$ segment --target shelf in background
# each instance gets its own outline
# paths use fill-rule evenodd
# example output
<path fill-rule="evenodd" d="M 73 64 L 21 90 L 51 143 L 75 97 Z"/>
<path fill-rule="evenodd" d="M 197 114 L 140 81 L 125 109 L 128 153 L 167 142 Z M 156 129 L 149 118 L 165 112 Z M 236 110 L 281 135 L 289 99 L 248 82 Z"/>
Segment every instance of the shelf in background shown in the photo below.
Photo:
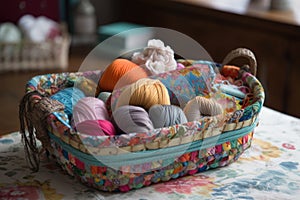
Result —
<path fill-rule="evenodd" d="M 245 16 L 253 17 L 269 21 L 272 21 L 280 23 L 284 23 L 292 25 L 300 26 L 300 0 L 290 0 L 290 9 L 284 10 L 275 10 L 270 8 L 270 0 L 223 0 L 174 0 L 172 1 L 193 5 L 199 7 L 203 7 L 228 13 L 237 14 Z"/>

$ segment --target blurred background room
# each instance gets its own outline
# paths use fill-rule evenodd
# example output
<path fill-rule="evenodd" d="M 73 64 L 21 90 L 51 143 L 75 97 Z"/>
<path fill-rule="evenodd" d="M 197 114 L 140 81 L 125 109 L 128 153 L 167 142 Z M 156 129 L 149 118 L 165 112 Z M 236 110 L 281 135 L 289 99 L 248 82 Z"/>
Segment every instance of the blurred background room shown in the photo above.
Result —
<path fill-rule="evenodd" d="M 86 56 L 103 40 L 120 32 L 138 27 L 161 27 L 171 29 L 183 33 L 197 41 L 208 52 L 215 62 L 221 63 L 226 54 L 231 50 L 240 47 L 246 47 L 255 53 L 258 64 L 258 72 L 257 76 L 262 83 L 266 92 L 265 106 L 293 116 L 300 117 L 300 108 L 299 104 L 300 94 L 300 55 L 300 2 L 296 0 L 163 0 L 159 1 L 147 0 L 11 0 L 5 2 L 5 6 L 0 6 L 0 92 L 0 134 L 12 132 L 19 130 L 18 108 L 19 102 L 24 94 L 26 82 L 36 75 L 49 73 L 72 72 L 78 71 Z M 118 51 L 118 48 L 128 48 L 127 43 L 119 43 L 109 51 Z M 152 36 L 148 33 L 144 33 L 144 39 Z M 131 34 L 122 39 L 127 40 Z M 139 43 L 139 38 L 134 41 Z"/>

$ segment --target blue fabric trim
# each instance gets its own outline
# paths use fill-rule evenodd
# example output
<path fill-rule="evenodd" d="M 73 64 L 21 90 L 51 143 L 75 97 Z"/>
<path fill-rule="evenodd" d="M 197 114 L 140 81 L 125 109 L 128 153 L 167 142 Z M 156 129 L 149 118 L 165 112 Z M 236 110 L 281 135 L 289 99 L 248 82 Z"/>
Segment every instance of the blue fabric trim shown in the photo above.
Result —
<path fill-rule="evenodd" d="M 150 150 L 130 153 L 116 155 L 102 156 L 98 156 L 84 153 L 80 151 L 65 143 L 53 134 L 49 133 L 50 137 L 64 149 L 72 154 L 88 165 L 107 166 L 118 168 L 122 166 L 130 166 L 155 161 L 167 159 L 174 159 L 180 156 L 185 153 L 191 152 L 204 149 L 225 143 L 226 142 L 235 140 L 253 131 L 257 124 L 258 119 L 256 122 L 249 126 L 244 128 L 232 131 L 226 132 L 217 136 L 210 137 L 205 139 L 181 145 L 154 150 Z"/>

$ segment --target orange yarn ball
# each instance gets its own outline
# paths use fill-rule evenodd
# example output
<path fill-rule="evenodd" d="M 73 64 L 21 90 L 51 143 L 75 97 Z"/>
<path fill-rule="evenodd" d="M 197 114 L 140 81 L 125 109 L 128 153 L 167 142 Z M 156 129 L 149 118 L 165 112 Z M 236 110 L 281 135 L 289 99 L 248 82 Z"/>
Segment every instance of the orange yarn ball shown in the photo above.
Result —
<path fill-rule="evenodd" d="M 143 78 L 146 78 L 152 74 L 148 71 L 149 70 L 143 68 L 139 66 L 137 67 L 136 67 L 127 72 L 124 76 L 121 77 L 115 86 L 115 89 L 118 89 L 131 84 Z"/>
<path fill-rule="evenodd" d="M 224 65 L 226 66 L 223 66 L 221 70 L 221 74 L 225 76 L 225 77 L 229 77 L 228 76 L 234 79 L 238 78 L 239 74 L 239 72 L 240 68 L 236 66 L 228 65 Z"/>
<path fill-rule="evenodd" d="M 113 91 L 114 88 L 117 83 L 122 76 L 131 70 L 136 67 L 138 67 L 138 65 L 126 59 L 115 59 L 105 70 L 102 75 L 99 81 L 97 89 L 97 93 L 100 93 L 100 91 Z"/>

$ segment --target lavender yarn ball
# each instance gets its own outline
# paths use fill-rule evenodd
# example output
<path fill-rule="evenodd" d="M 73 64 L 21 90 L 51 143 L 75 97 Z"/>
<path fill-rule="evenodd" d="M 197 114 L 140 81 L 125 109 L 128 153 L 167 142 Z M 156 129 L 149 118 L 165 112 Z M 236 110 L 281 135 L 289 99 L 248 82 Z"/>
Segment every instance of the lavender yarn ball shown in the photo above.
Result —
<path fill-rule="evenodd" d="M 142 108 L 137 106 L 126 105 L 118 108 L 113 112 L 112 121 L 116 128 L 117 132 L 117 133 L 122 134 L 137 133 L 141 133 L 150 131 L 154 129 L 152 122 L 150 119 L 148 114 L 145 109 Z"/>
<path fill-rule="evenodd" d="M 179 107 L 172 105 L 158 105 L 158 104 L 151 107 L 148 112 L 149 112 L 149 117 L 152 122 L 154 126 L 154 128 L 159 128 L 171 126 L 177 124 L 182 124 L 187 122 L 187 119 L 182 109 Z"/>

